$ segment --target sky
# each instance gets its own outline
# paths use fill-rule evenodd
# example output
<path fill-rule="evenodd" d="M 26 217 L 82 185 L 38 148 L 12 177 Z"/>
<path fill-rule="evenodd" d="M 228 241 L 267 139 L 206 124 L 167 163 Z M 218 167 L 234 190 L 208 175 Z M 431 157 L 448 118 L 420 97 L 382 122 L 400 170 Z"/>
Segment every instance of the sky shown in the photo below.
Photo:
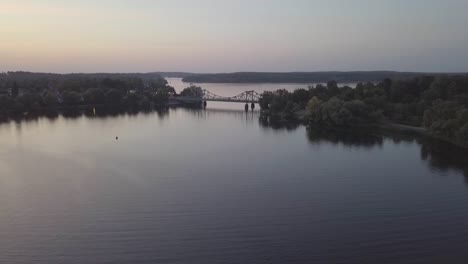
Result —
<path fill-rule="evenodd" d="M 163 71 L 212 72 L 261 71 L 278 71 L 381 70 L 443 72 L 468 72 L 468 0 L 462 0 L 0 0 L 0 71 L 23 70 L 41 72 L 140 72 Z"/>

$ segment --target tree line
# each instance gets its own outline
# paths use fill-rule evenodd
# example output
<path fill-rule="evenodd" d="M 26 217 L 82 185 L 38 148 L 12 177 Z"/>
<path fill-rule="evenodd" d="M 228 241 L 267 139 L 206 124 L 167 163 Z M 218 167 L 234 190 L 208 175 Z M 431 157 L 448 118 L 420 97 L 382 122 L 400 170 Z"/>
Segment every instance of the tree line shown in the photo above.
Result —
<path fill-rule="evenodd" d="M 70 107 L 89 105 L 126 106 L 147 108 L 155 104 L 166 104 L 170 95 L 175 94 L 174 88 L 169 86 L 166 80 L 159 75 L 153 74 L 48 74 L 21 72 L 9 72 L 0 74 L 0 111 L 26 111 L 43 108 Z"/>
<path fill-rule="evenodd" d="M 348 86 L 339 87 L 336 81 L 331 81 L 324 85 L 320 84 L 291 92 L 284 90 L 263 93 L 260 102 L 260 106 L 263 112 L 273 117 L 288 119 L 302 119 L 310 125 L 333 126 L 352 126 L 371 125 L 383 122 L 389 122 L 426 128 L 428 132 L 438 137 L 443 138 L 462 146 L 468 146 L 468 75 L 440 75 L 438 76 L 423 76 L 402 80 L 396 80 L 386 79 L 378 83 L 367 82 L 358 84 L 354 89 Z"/>

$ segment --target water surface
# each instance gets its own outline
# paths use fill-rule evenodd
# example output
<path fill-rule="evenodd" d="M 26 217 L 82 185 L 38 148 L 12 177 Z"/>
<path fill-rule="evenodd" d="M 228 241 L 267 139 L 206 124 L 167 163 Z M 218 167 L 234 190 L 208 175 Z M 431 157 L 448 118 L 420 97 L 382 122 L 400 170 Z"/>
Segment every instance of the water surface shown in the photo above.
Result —
<path fill-rule="evenodd" d="M 55 116 L 8 121 L 0 124 L 0 263 L 18 264 L 47 263 L 311 263 L 466 263 L 468 259 L 468 191 L 465 177 L 468 173 L 466 152 L 443 144 L 419 138 L 373 132 L 339 132 L 318 130 L 290 124 L 280 124 L 259 119 L 258 113 L 212 108 L 206 110 L 172 109 L 162 112 L 92 116 Z"/>

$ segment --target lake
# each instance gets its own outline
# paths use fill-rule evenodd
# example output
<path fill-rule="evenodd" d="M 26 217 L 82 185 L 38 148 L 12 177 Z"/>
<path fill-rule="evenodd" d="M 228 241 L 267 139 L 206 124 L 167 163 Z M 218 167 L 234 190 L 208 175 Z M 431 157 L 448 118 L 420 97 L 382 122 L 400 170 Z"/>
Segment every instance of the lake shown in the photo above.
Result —
<path fill-rule="evenodd" d="M 176 108 L 160 112 L 136 113 L 91 114 L 81 115 L 63 114 L 3 121 L 0 125 L 0 263 L 16 264 L 59 263 L 279 263 L 466 263 L 468 259 L 468 165 L 467 152 L 433 140 L 378 131 L 336 131 L 313 129 L 294 124 L 283 124 L 260 119 L 258 112 L 245 113 L 242 108 L 209 104 L 206 110 Z"/>

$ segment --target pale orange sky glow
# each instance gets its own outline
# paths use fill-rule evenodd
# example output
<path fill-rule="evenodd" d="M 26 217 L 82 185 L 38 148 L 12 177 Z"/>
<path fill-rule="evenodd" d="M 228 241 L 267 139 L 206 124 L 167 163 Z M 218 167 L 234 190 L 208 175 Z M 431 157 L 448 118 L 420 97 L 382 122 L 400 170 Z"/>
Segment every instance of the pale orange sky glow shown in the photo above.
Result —
<path fill-rule="evenodd" d="M 443 1 L 364 0 L 350 1 L 299 0 L 289 1 L 274 0 L 230 1 L 202 0 L 198 1 L 170 0 L 153 1 L 143 0 L 60 1 L 56 0 L 0 0 L 0 71 L 19 70 L 50 72 L 103 72 L 191 71 L 196 72 L 357 70 L 446 71 L 468 71 L 468 56 L 465 48 L 468 44 L 468 37 L 465 31 L 468 21 L 462 10 L 468 9 L 468 2 L 455 0 Z"/>

